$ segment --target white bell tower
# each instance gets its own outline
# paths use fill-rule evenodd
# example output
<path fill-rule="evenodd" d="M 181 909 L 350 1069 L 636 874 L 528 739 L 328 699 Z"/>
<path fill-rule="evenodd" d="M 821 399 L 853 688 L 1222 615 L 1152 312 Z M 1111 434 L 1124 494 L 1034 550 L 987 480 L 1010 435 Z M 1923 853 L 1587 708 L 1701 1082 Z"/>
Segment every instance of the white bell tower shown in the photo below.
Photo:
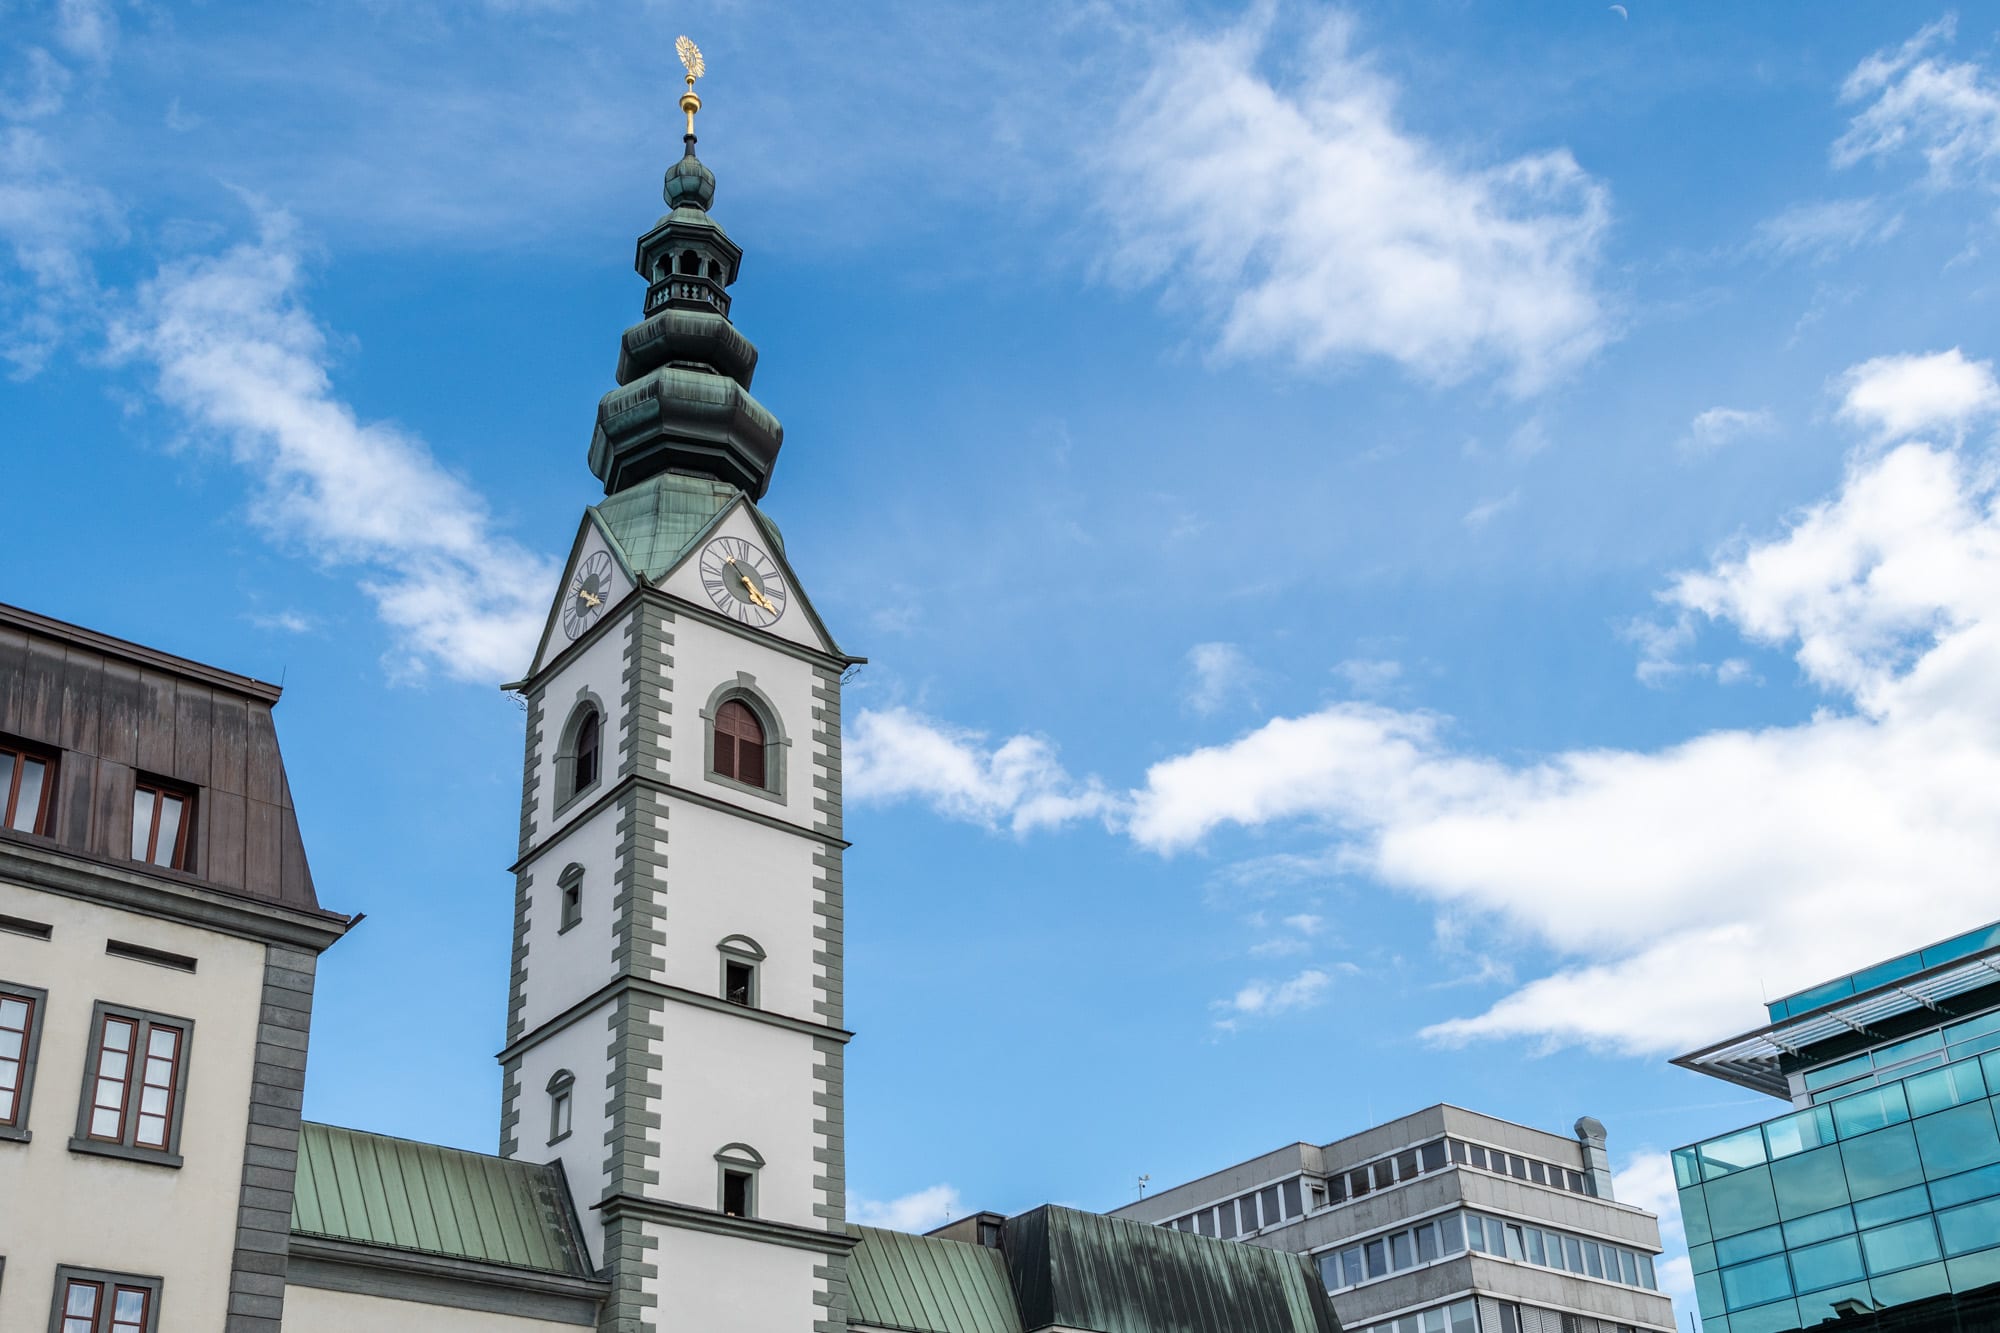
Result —
<path fill-rule="evenodd" d="M 602 1329 L 845 1333 L 847 1308 L 843 1096 L 840 684 L 850 659 L 836 646 L 793 576 L 778 529 L 757 509 L 782 441 L 782 427 L 748 392 L 757 352 L 727 319 L 741 252 L 707 214 L 715 179 L 694 155 L 691 53 L 686 154 L 666 176 L 667 212 L 639 242 L 638 270 L 649 282 L 643 322 L 624 332 L 615 389 L 601 401 L 590 457 L 607 497 L 586 511 L 523 693 L 528 714 L 500 1149 L 503 1156 L 562 1162 L 594 1259 L 612 1283 Z"/>

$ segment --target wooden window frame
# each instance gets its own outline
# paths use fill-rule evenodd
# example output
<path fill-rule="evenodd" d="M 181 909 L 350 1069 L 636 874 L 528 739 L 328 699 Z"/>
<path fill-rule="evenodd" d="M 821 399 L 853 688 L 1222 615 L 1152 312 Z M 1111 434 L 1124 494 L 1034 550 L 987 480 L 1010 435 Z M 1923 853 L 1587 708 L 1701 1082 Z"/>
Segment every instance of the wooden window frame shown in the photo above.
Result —
<path fill-rule="evenodd" d="M 154 797 L 144 854 L 140 854 L 134 849 L 133 860 L 152 868 L 191 872 L 194 865 L 194 847 L 198 802 L 196 789 L 185 784 L 141 775 L 135 780 L 133 800 L 134 834 L 136 839 L 139 797 L 150 793 Z M 166 864 L 155 861 L 161 830 L 160 812 L 169 796 L 182 802 L 180 823 L 173 852 Z"/>
<path fill-rule="evenodd" d="M 183 1160 L 179 1152 L 185 1107 L 194 1020 L 98 1001 L 94 1006 L 79 1099 L 76 1131 L 69 1144 L 71 1151 L 122 1158 L 178 1168 Z M 168 1092 L 165 1144 L 157 1147 L 138 1142 L 141 1102 L 144 1089 L 151 1086 L 146 1077 L 151 1039 L 158 1028 L 179 1033 Z M 107 1031 L 112 1022 L 131 1023 L 134 1036 L 123 1084 L 117 1137 L 95 1135 L 93 1124 L 97 1087 Z"/>
<path fill-rule="evenodd" d="M 779 805 L 787 805 L 787 766 L 791 743 L 781 718 L 771 700 L 757 686 L 755 677 L 749 672 L 739 672 L 713 689 L 700 713 L 704 727 L 704 771 L 708 782 Z M 762 732 L 762 783 L 749 782 L 737 775 L 740 770 L 734 761 L 736 737 L 723 728 L 724 713 L 732 703 L 742 705 Z M 732 746 L 726 766 L 718 766 L 719 750 L 726 735 Z"/>
<path fill-rule="evenodd" d="M 711 766 L 715 774 L 747 787 L 768 791 L 768 730 L 756 710 L 739 696 L 725 700 L 717 709 L 713 731 Z M 755 777 L 749 775 L 750 761 L 754 761 Z"/>
<path fill-rule="evenodd" d="M 95 1309 L 89 1317 L 88 1333 L 157 1333 L 161 1300 L 164 1283 L 162 1278 L 59 1265 L 56 1270 L 48 1333 L 74 1333 L 80 1322 L 65 1315 L 72 1287 L 90 1288 L 96 1292 Z M 142 1296 L 143 1306 L 140 1322 L 115 1322 L 117 1295 L 132 1291 Z"/>
<path fill-rule="evenodd" d="M 18 1073 L 11 1118 L 0 1121 L 0 1141 L 29 1142 L 32 1138 L 29 1127 L 33 1088 L 47 997 L 45 989 L 0 980 L 0 1000 L 17 1000 L 27 1004 L 28 1010 L 21 1052 L 18 1061 Z"/>
<path fill-rule="evenodd" d="M 5 768 L 4 776 L 0 776 L 0 829 L 42 836 L 52 836 L 56 803 L 54 797 L 60 770 L 60 755 L 51 749 L 0 737 L 0 768 Z M 16 829 L 14 823 L 17 813 L 21 779 L 26 763 L 31 760 L 43 764 L 43 779 L 35 815 L 28 829 Z"/>

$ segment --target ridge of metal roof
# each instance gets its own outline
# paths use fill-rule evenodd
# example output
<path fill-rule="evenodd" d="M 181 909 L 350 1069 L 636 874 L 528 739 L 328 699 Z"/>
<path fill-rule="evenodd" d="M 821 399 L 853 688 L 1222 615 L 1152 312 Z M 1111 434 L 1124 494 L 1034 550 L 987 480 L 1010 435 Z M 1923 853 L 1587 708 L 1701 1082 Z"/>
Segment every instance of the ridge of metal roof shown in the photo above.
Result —
<path fill-rule="evenodd" d="M 293 1233 L 572 1277 L 592 1277 L 559 1165 L 525 1162 L 306 1121 L 301 1126 L 292 1217 Z"/>
<path fill-rule="evenodd" d="M 1023 1324 L 1002 1250 L 956 1240 L 850 1225 L 847 1232 L 861 1239 L 848 1258 L 850 1324 L 905 1333 L 1023 1333 Z"/>

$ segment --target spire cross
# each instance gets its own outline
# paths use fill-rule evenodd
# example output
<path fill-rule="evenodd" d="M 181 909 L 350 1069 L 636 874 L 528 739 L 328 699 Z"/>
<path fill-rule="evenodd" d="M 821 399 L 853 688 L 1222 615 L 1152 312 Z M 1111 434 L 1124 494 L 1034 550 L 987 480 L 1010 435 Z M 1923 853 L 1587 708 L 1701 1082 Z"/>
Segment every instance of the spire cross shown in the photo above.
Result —
<path fill-rule="evenodd" d="M 686 73 L 687 90 L 680 99 L 680 108 L 687 116 L 686 139 L 693 141 L 695 116 L 701 106 L 701 100 L 694 90 L 696 81 L 705 73 L 705 63 L 699 48 L 686 35 L 677 37 L 676 51 Z"/>

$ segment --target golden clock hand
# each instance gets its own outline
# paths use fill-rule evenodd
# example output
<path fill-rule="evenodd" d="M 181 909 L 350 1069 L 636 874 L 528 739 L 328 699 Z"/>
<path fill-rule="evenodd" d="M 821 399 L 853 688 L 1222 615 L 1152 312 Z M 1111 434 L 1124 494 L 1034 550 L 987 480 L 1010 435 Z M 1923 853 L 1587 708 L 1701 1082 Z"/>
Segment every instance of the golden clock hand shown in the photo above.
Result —
<path fill-rule="evenodd" d="M 579 589 L 577 594 L 579 598 L 593 607 L 602 605 L 602 599 L 596 596 L 586 589 Z"/>
<path fill-rule="evenodd" d="M 739 573 L 739 579 L 753 603 L 770 613 L 776 614 L 776 608 L 758 589 L 747 574 Z"/>

